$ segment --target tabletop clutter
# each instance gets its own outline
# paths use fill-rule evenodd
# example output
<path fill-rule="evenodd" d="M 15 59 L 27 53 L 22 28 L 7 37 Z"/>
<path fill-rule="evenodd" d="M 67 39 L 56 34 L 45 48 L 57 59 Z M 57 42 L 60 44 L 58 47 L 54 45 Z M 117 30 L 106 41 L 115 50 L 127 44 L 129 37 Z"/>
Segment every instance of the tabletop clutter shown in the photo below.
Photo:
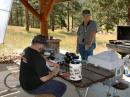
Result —
<path fill-rule="evenodd" d="M 69 79 L 73 81 L 78 81 L 82 80 L 82 62 L 79 57 L 79 56 L 74 53 L 68 52 L 67 52 L 64 54 L 55 54 L 51 52 L 53 51 L 48 51 L 52 53 L 49 54 L 48 55 L 46 51 L 44 54 L 47 55 L 47 58 L 52 61 L 58 63 L 60 66 L 60 73 L 59 73 L 60 75 Z M 99 65 L 100 66 L 104 68 L 109 70 L 109 69 L 111 70 L 116 68 L 114 67 L 121 67 L 122 65 L 122 61 L 118 59 L 118 61 L 116 61 L 112 64 L 111 61 L 114 61 L 114 57 L 113 59 L 112 57 L 113 60 L 109 60 L 109 63 L 107 63 L 105 59 L 96 60 L 99 59 L 94 56 L 91 57 L 90 57 L 88 62 L 93 64 L 98 65 L 98 63 L 101 61 L 103 65 L 104 66 Z M 106 53 L 100 53 L 102 54 L 98 55 L 100 59 L 100 55 L 104 57 L 105 58 L 104 56 L 106 56 Z M 114 63 L 118 63 L 118 66 L 113 65 Z M 110 55 L 111 57 L 112 55 L 109 51 Z M 52 69 L 52 67 L 49 68 Z M 115 59 L 116 60 L 117 60 L 117 58 Z M 92 58 L 92 63 L 91 61 Z M 110 64 L 111 62 L 111 66 Z M 109 66 L 106 66 L 107 65 Z"/>
<path fill-rule="evenodd" d="M 60 66 L 59 75 L 63 77 L 68 78 L 69 80 L 77 82 L 82 80 L 82 70 L 84 64 L 82 64 L 82 62 L 79 57 L 79 56 L 74 53 L 68 52 L 67 52 L 64 54 L 59 54 L 61 53 L 55 54 L 54 54 L 52 50 L 48 51 L 51 52 L 50 54 L 46 52 L 44 53 L 47 57 L 47 58 L 53 62 L 55 62 L 59 64 Z M 129 58 L 125 58 L 122 60 L 119 56 L 119 54 L 114 51 L 110 50 L 109 50 L 107 51 L 106 51 L 96 54 L 98 55 L 89 56 L 88 58 L 88 62 L 87 60 L 86 65 L 86 67 L 88 63 L 90 63 L 97 67 L 101 67 L 107 70 L 111 71 L 115 73 L 115 75 L 110 81 L 110 79 L 105 81 L 104 83 L 106 84 L 110 84 L 110 82 L 112 86 L 113 85 L 117 82 L 115 81 L 120 81 L 122 79 L 124 71 L 124 66 L 125 60 Z M 52 71 L 52 67 L 48 67 L 51 69 Z M 126 71 L 125 72 L 129 73 L 130 72 Z M 128 64 L 128 60 L 127 60 L 127 64 Z"/>
<path fill-rule="evenodd" d="M 79 61 L 79 56 L 74 53 L 68 52 L 67 51 L 64 55 L 62 54 L 53 54 L 55 53 L 48 54 L 47 58 L 49 59 L 47 60 L 49 60 L 60 65 L 59 75 L 60 75 L 69 79 L 73 81 L 80 81 L 82 78 L 82 74 L 81 76 L 82 67 L 80 59 Z M 51 71 L 52 69 L 52 67 L 48 67 L 50 68 Z M 45 53 L 46 54 L 47 56 L 47 53 Z"/>

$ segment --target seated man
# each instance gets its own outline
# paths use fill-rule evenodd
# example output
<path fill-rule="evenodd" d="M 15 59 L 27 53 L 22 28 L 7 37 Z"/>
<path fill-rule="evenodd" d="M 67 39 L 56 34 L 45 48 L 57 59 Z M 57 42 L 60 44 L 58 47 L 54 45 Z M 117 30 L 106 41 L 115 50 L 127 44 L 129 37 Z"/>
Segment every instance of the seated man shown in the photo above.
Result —
<path fill-rule="evenodd" d="M 64 83 L 54 80 L 53 81 L 53 77 L 55 77 L 57 75 L 59 66 L 58 64 L 50 64 L 54 66 L 54 69 L 51 71 L 47 68 L 46 63 L 46 61 L 40 53 L 44 49 L 46 44 L 47 44 L 47 40 L 44 36 L 40 35 L 36 35 L 38 36 L 35 36 L 30 47 L 28 47 L 23 51 L 21 61 L 20 72 L 20 76 L 19 78 L 21 87 L 27 92 L 33 94 L 43 94 L 50 93 L 57 97 L 62 97 L 66 90 L 66 85 Z"/>

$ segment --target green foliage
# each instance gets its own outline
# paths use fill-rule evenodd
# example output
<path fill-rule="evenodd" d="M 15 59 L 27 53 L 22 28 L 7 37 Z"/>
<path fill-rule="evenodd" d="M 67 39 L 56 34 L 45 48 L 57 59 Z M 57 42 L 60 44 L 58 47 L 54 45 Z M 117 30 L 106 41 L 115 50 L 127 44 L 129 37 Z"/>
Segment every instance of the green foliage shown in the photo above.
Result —
<path fill-rule="evenodd" d="M 92 12 L 92 18 L 96 20 L 98 24 L 99 27 L 106 27 L 104 28 L 108 31 L 113 29 L 116 25 L 123 24 L 125 23 L 126 24 L 127 17 L 128 5 L 128 1 L 130 0 L 87 0 L 84 2 L 88 2 L 84 4 L 84 7 L 90 9 Z"/>
<path fill-rule="evenodd" d="M 91 11 L 92 15 L 92 19 L 93 19 L 98 22 L 97 23 L 100 28 L 105 28 L 109 33 L 109 30 L 111 30 L 117 25 L 126 24 L 127 20 L 128 8 L 129 5 L 127 4 L 130 4 L 130 0 L 84 0 L 84 3 L 80 3 L 80 0 L 72 0 L 69 4 L 70 6 L 68 7 L 68 3 L 60 3 L 55 5 L 49 19 L 48 18 L 49 23 L 49 27 L 52 27 L 53 24 L 55 27 L 56 28 L 63 27 L 67 27 L 68 23 L 67 24 L 68 14 L 68 9 L 69 11 L 69 18 L 73 17 L 72 18 L 73 26 L 76 27 L 81 23 L 82 19 L 81 15 L 82 9 L 88 9 Z M 25 9 L 19 0 L 14 0 L 12 12 L 9 24 L 14 25 L 20 26 L 24 26 L 25 24 Z M 29 15 L 29 21 L 30 27 L 34 27 L 39 28 L 39 23 L 38 19 L 36 19 L 30 12 Z M 39 12 L 38 0 L 29 0 L 29 2 L 33 7 L 35 9 Z"/>
<path fill-rule="evenodd" d="M 70 2 L 70 4 L 69 9 L 67 3 L 63 3 L 57 4 L 54 6 L 55 22 L 55 24 L 60 26 L 61 25 L 64 27 L 68 26 L 67 25 L 66 21 L 67 17 L 68 11 L 69 10 L 71 16 L 74 15 L 74 20 L 76 25 L 78 21 L 79 23 L 78 18 L 79 18 L 81 17 L 77 17 L 75 16 L 79 16 L 79 12 L 80 12 L 82 7 L 80 3 L 77 1 L 72 1 L 74 2 Z"/>
<path fill-rule="evenodd" d="M 53 9 L 54 13 L 55 23 L 55 25 L 59 25 L 60 26 L 61 25 L 66 27 L 65 18 L 65 17 L 67 14 L 66 10 L 65 9 L 66 5 L 65 7 L 65 4 L 62 3 L 60 4 L 55 5 Z"/>
<path fill-rule="evenodd" d="M 18 0 L 14 0 L 13 2 L 12 11 L 11 9 L 11 14 L 10 18 L 9 25 L 20 26 L 25 26 L 25 9 L 21 2 Z M 39 28 L 40 24 L 39 26 L 39 20 L 36 18 L 29 12 L 29 21 L 30 27 L 34 28 L 32 27 Z M 29 2 L 33 7 L 35 9 L 38 11 L 39 11 L 38 0 L 29 0 Z"/>
<path fill-rule="evenodd" d="M 79 21 L 79 18 L 81 17 L 77 17 L 80 11 L 81 11 L 81 7 L 82 7 L 80 3 L 76 0 L 72 2 L 70 2 L 70 5 L 72 5 L 68 8 L 67 3 L 61 3 L 54 5 L 54 7 L 52 13 L 50 14 L 50 18 L 48 19 L 49 23 L 49 24 L 48 23 L 49 27 L 52 27 L 52 24 L 49 22 L 53 22 L 51 21 L 55 22 L 53 24 L 56 26 L 54 27 L 58 27 L 58 28 L 62 26 L 63 27 L 67 27 L 67 25 L 66 21 L 68 13 L 68 9 L 69 9 L 70 15 L 72 15 L 73 13 L 74 17 L 74 21 L 75 23 L 73 24 L 77 25 Z M 13 8 L 12 8 L 10 20 L 9 24 L 11 25 L 18 26 L 25 26 L 25 19 L 26 21 L 25 17 L 26 19 L 25 14 L 26 16 L 25 11 L 25 9 L 23 5 L 22 5 L 20 1 L 16 0 L 14 0 L 13 4 Z M 38 19 L 36 19 L 29 11 L 29 21 L 28 19 L 30 26 L 30 27 L 38 28 L 40 27 L 39 23 L 40 24 Z M 38 12 L 39 12 L 39 7 L 38 0 L 28 0 L 28 1 L 34 9 Z M 54 17 L 54 21 L 53 19 Z"/>
<path fill-rule="evenodd" d="M 71 3 L 71 15 L 74 15 L 74 24 L 76 25 L 73 25 L 77 27 L 81 22 L 82 20 L 81 14 L 83 5 L 82 7 L 82 4 L 81 4 L 76 0 L 72 2 Z"/>

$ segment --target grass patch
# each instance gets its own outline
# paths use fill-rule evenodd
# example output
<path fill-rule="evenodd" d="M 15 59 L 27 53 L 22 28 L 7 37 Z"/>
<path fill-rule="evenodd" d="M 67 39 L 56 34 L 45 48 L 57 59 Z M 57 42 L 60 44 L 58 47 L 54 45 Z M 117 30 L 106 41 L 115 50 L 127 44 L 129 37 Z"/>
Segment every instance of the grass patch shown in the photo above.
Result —
<path fill-rule="evenodd" d="M 1 52 L 2 50 L 3 49 L 7 49 L 8 51 L 20 49 L 24 49 L 25 47 L 29 46 L 31 41 L 34 35 L 35 36 L 37 33 L 38 35 L 40 31 L 41 30 L 32 28 L 31 27 L 30 32 L 26 32 L 24 27 L 10 26 L 8 26 L 7 32 L 5 36 L 5 39 L 4 44 L 0 45 Z M 73 33 L 69 32 L 66 32 L 66 30 L 55 30 L 54 32 L 50 30 L 49 31 L 49 35 L 62 40 L 60 46 L 61 49 L 68 50 L 68 51 L 75 52 L 76 44 L 76 33 L 72 32 Z M 108 43 L 109 40 L 116 39 L 116 35 L 114 34 L 97 34 L 96 38 L 97 42 L 97 45 L 96 52 L 102 51 L 105 47 L 105 44 Z"/>

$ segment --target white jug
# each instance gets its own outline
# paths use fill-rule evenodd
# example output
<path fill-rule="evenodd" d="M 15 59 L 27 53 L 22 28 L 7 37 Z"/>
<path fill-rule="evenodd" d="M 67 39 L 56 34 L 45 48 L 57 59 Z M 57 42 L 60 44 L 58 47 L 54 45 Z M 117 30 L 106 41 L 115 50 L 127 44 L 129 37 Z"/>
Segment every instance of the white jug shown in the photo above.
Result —
<path fill-rule="evenodd" d="M 72 62 L 71 62 L 69 66 L 70 68 L 70 80 L 74 81 L 78 81 L 82 80 L 82 73 L 81 75 L 82 71 L 82 64 L 79 62 L 74 62 L 76 61 Z"/>

